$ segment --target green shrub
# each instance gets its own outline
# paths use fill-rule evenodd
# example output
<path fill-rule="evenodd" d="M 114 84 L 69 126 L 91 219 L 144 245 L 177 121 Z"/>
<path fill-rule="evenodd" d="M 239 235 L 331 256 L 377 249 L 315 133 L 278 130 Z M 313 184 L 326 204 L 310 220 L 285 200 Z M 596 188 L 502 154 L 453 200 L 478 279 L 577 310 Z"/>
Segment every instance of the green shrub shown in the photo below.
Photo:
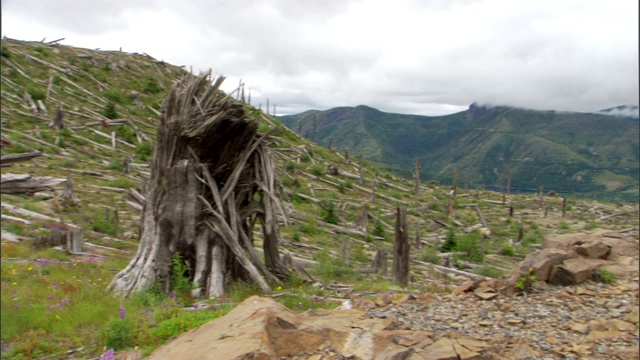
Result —
<path fill-rule="evenodd" d="M 0 51 L 0 56 L 1 56 L 8 59 L 9 57 L 10 59 L 11 54 L 6 46 L 1 46 Z"/>
<path fill-rule="evenodd" d="M 161 322 L 155 327 L 149 330 L 149 335 L 156 341 L 161 344 L 183 333 L 200 326 L 229 311 L 226 309 L 217 309 L 214 311 L 191 311 L 168 319 Z"/>
<path fill-rule="evenodd" d="M 430 247 L 429 246 L 424 248 L 420 258 L 421 261 L 430 263 L 438 265 L 441 265 L 441 259 L 438 255 L 438 252 L 436 248 Z"/>
<path fill-rule="evenodd" d="M 125 103 L 126 97 L 124 96 L 120 90 L 114 89 L 109 89 L 104 92 L 103 95 L 108 101 L 117 104 L 124 105 Z"/>
<path fill-rule="evenodd" d="M 511 257 L 515 256 L 515 250 L 512 246 L 507 243 L 504 243 L 501 248 L 500 253 L 501 255 Z"/>
<path fill-rule="evenodd" d="M 321 164 L 314 164 L 310 170 L 310 171 L 313 175 L 320 176 L 322 176 L 324 172 L 324 166 Z"/>
<path fill-rule="evenodd" d="M 613 283 L 617 282 L 617 279 L 613 273 L 612 273 L 607 269 L 603 267 L 599 267 L 597 270 L 596 275 L 596 279 L 601 282 L 609 284 L 613 284 Z"/>
<path fill-rule="evenodd" d="M 108 101 L 104 108 L 102 112 L 102 116 L 103 115 L 109 119 L 117 119 L 119 115 L 116 110 L 116 106 L 113 101 Z"/>
<path fill-rule="evenodd" d="M 315 272 L 319 275 L 326 281 L 342 281 L 351 280 L 355 278 L 357 274 L 356 270 L 348 266 L 344 260 L 340 258 L 333 258 L 326 249 L 316 253 L 315 260 L 320 264 L 315 268 Z"/>
<path fill-rule="evenodd" d="M 337 216 L 335 206 L 332 202 L 328 201 L 324 203 L 323 210 L 322 218 L 325 222 L 333 224 L 339 224 L 339 220 Z"/>
<path fill-rule="evenodd" d="M 31 96 L 34 101 L 41 100 L 45 100 L 46 98 L 46 91 L 39 88 L 33 87 L 29 87 L 27 90 L 28 94 Z"/>
<path fill-rule="evenodd" d="M 480 236 L 479 231 L 475 231 L 471 233 L 459 236 L 457 240 L 456 251 L 463 252 L 467 254 L 461 257 L 465 260 L 480 263 L 484 261 L 484 256 L 478 244 Z"/>
<path fill-rule="evenodd" d="M 98 212 L 93 215 L 91 222 L 91 229 L 94 231 L 106 234 L 115 237 L 118 235 L 118 224 L 114 218 L 108 217 L 102 212 Z"/>
<path fill-rule="evenodd" d="M 296 163 L 294 161 L 290 161 L 290 160 L 285 163 L 285 170 L 288 172 L 292 172 L 296 170 Z"/>
<path fill-rule="evenodd" d="M 450 228 L 447 232 L 444 243 L 442 244 L 440 248 L 440 252 L 452 252 L 456 250 L 457 248 L 457 244 L 456 235 L 454 229 Z"/>
<path fill-rule="evenodd" d="M 189 293 L 192 288 L 192 284 L 189 278 L 189 267 L 179 252 L 175 252 L 171 259 L 171 267 L 170 271 L 171 275 L 171 289 L 175 292 L 184 294 Z"/>
<path fill-rule="evenodd" d="M 118 350 L 124 349 L 133 346 L 132 337 L 132 326 L 126 321 L 122 319 L 115 319 L 107 323 L 107 328 L 105 331 L 106 343 L 106 347 Z"/>
<path fill-rule="evenodd" d="M 138 144 L 134 150 L 137 155 L 141 161 L 145 162 L 149 160 L 152 154 L 153 150 L 153 145 L 154 144 L 149 141 L 145 141 L 139 144 Z"/>
<path fill-rule="evenodd" d="M 373 230 L 372 232 L 373 236 L 378 237 L 382 237 L 380 238 L 386 239 L 385 229 L 384 226 L 380 220 L 375 220 L 373 224 Z"/>
<path fill-rule="evenodd" d="M 163 90 L 153 77 L 147 76 L 142 80 L 143 86 L 143 92 L 152 94 L 156 94 L 162 92 Z"/>

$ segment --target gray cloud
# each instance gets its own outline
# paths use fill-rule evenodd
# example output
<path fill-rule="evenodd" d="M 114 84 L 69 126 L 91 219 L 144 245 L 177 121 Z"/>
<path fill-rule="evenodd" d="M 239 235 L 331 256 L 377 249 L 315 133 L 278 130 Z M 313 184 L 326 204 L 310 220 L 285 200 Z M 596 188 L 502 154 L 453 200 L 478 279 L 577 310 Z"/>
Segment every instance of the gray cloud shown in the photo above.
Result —
<path fill-rule="evenodd" d="M 423 114 L 440 114 L 461 110 L 474 101 L 542 109 L 592 111 L 617 105 L 638 103 L 638 3 L 623 0 L 555 1 L 455 0 L 406 0 L 391 2 L 380 0 L 321 1 L 273 0 L 206 1 L 140 0 L 121 1 L 43 0 L 2 1 L 3 35 L 31 40 L 60 35 L 69 39 L 69 44 L 90 47 L 121 47 L 132 52 L 144 52 L 177 65 L 192 65 L 195 71 L 211 68 L 228 76 L 226 90 L 236 87 L 240 77 L 250 89 L 255 103 L 277 103 L 279 112 L 294 113 L 309 109 L 364 104 L 386 111 Z"/>

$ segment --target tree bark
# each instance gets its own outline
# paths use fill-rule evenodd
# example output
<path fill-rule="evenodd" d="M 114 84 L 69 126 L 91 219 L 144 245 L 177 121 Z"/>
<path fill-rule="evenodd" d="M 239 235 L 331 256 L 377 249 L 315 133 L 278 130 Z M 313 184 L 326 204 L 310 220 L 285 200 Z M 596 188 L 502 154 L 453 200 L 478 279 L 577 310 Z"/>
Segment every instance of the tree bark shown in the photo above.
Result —
<path fill-rule="evenodd" d="M 406 218 L 406 209 L 402 207 L 397 207 L 397 215 L 395 237 L 393 272 L 393 282 L 403 287 L 407 287 L 409 284 L 409 254 L 410 246 L 408 236 Z"/>
<path fill-rule="evenodd" d="M 289 276 L 288 269 L 282 264 L 278 250 L 279 238 L 277 214 L 284 213 L 277 180 L 267 145 L 268 135 L 258 135 L 256 122 L 246 119 L 242 105 L 217 92 L 224 78 L 220 77 L 212 81 L 209 76 L 189 77 L 174 86 L 163 106 L 151 164 L 151 175 L 144 198 L 144 206 L 141 221 L 141 238 L 138 253 L 126 268 L 118 274 L 109 286 L 109 290 L 123 296 L 142 290 L 156 281 L 167 293 L 171 288 L 171 258 L 178 253 L 188 265 L 190 280 L 195 284 L 191 295 L 208 297 L 222 295 L 231 281 L 249 280 L 258 284 L 264 293 L 270 293 L 270 283 L 278 283 Z M 258 219 L 263 231 L 264 264 L 254 250 L 253 228 Z"/>

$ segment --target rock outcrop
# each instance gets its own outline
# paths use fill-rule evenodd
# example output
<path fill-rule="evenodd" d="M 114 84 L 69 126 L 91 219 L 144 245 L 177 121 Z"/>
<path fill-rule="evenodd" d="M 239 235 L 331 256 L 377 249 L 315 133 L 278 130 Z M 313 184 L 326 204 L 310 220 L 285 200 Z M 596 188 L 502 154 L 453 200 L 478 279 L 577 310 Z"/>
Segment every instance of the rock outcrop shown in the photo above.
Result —
<path fill-rule="evenodd" d="M 363 310 L 353 309 L 336 311 L 322 310 L 312 310 L 298 315 L 270 298 L 253 296 L 244 301 L 228 314 L 182 335 L 174 340 L 157 349 L 148 359 L 152 360 L 169 359 L 193 360 L 198 359 L 256 359 L 305 358 L 323 351 L 354 359 L 439 359 L 478 359 L 483 351 L 488 347 L 486 343 L 472 339 L 462 338 L 453 339 L 443 338 L 435 339 L 430 331 L 397 330 L 394 320 L 390 318 L 368 318 Z"/>
<path fill-rule="evenodd" d="M 564 286 L 580 284 L 588 280 L 602 281 L 602 268 L 618 279 L 625 279 L 638 276 L 639 256 L 640 249 L 638 240 L 620 233 L 608 231 L 601 231 L 594 233 L 586 233 L 558 235 L 545 239 L 541 250 L 530 254 L 516 266 L 514 270 L 507 276 L 499 281 L 467 281 L 454 290 L 455 295 L 472 291 L 486 300 L 496 296 L 486 295 L 499 291 L 512 296 L 525 288 L 533 287 L 537 290 L 544 290 L 548 285 L 557 285 Z"/>

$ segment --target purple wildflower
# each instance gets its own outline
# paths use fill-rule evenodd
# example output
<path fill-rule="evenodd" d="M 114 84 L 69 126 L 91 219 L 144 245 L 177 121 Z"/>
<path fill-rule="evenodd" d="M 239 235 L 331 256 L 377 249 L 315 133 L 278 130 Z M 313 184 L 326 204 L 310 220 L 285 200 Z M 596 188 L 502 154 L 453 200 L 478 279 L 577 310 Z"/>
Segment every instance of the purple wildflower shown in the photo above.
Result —
<path fill-rule="evenodd" d="M 19 309 L 19 306 L 18 305 L 14 305 L 14 309 L 17 310 Z"/>
<path fill-rule="evenodd" d="M 57 307 L 55 305 L 51 305 L 49 308 L 52 310 L 53 310 Z"/>
<path fill-rule="evenodd" d="M 167 305 L 163 303 L 162 306 L 163 309 L 166 309 L 167 307 Z"/>
<path fill-rule="evenodd" d="M 218 308 L 218 306 L 216 305 L 215 306 L 214 304 L 213 309 L 215 312 Z"/>
<path fill-rule="evenodd" d="M 52 300 L 54 296 L 53 295 L 49 295 L 47 298 L 50 300 L 51 298 Z"/>
<path fill-rule="evenodd" d="M 46 311 L 45 315 L 49 316 L 51 314 L 50 311 Z"/>
<path fill-rule="evenodd" d="M 113 348 L 108 350 L 99 357 L 99 360 L 114 360 L 115 358 L 115 352 Z"/>
<path fill-rule="evenodd" d="M 170 296 L 170 298 L 174 299 L 175 301 L 176 295 L 173 293 L 171 293 Z"/>
<path fill-rule="evenodd" d="M 194 309 L 198 309 L 198 304 L 194 304 L 193 307 Z"/>
<path fill-rule="evenodd" d="M 58 288 L 58 286 L 54 284 L 54 285 L 51 286 L 51 289 L 55 289 L 54 290 Z"/>
<path fill-rule="evenodd" d="M 120 313 L 119 313 L 121 321 L 122 320 L 124 320 L 126 316 L 126 309 L 124 307 L 120 307 Z"/>

